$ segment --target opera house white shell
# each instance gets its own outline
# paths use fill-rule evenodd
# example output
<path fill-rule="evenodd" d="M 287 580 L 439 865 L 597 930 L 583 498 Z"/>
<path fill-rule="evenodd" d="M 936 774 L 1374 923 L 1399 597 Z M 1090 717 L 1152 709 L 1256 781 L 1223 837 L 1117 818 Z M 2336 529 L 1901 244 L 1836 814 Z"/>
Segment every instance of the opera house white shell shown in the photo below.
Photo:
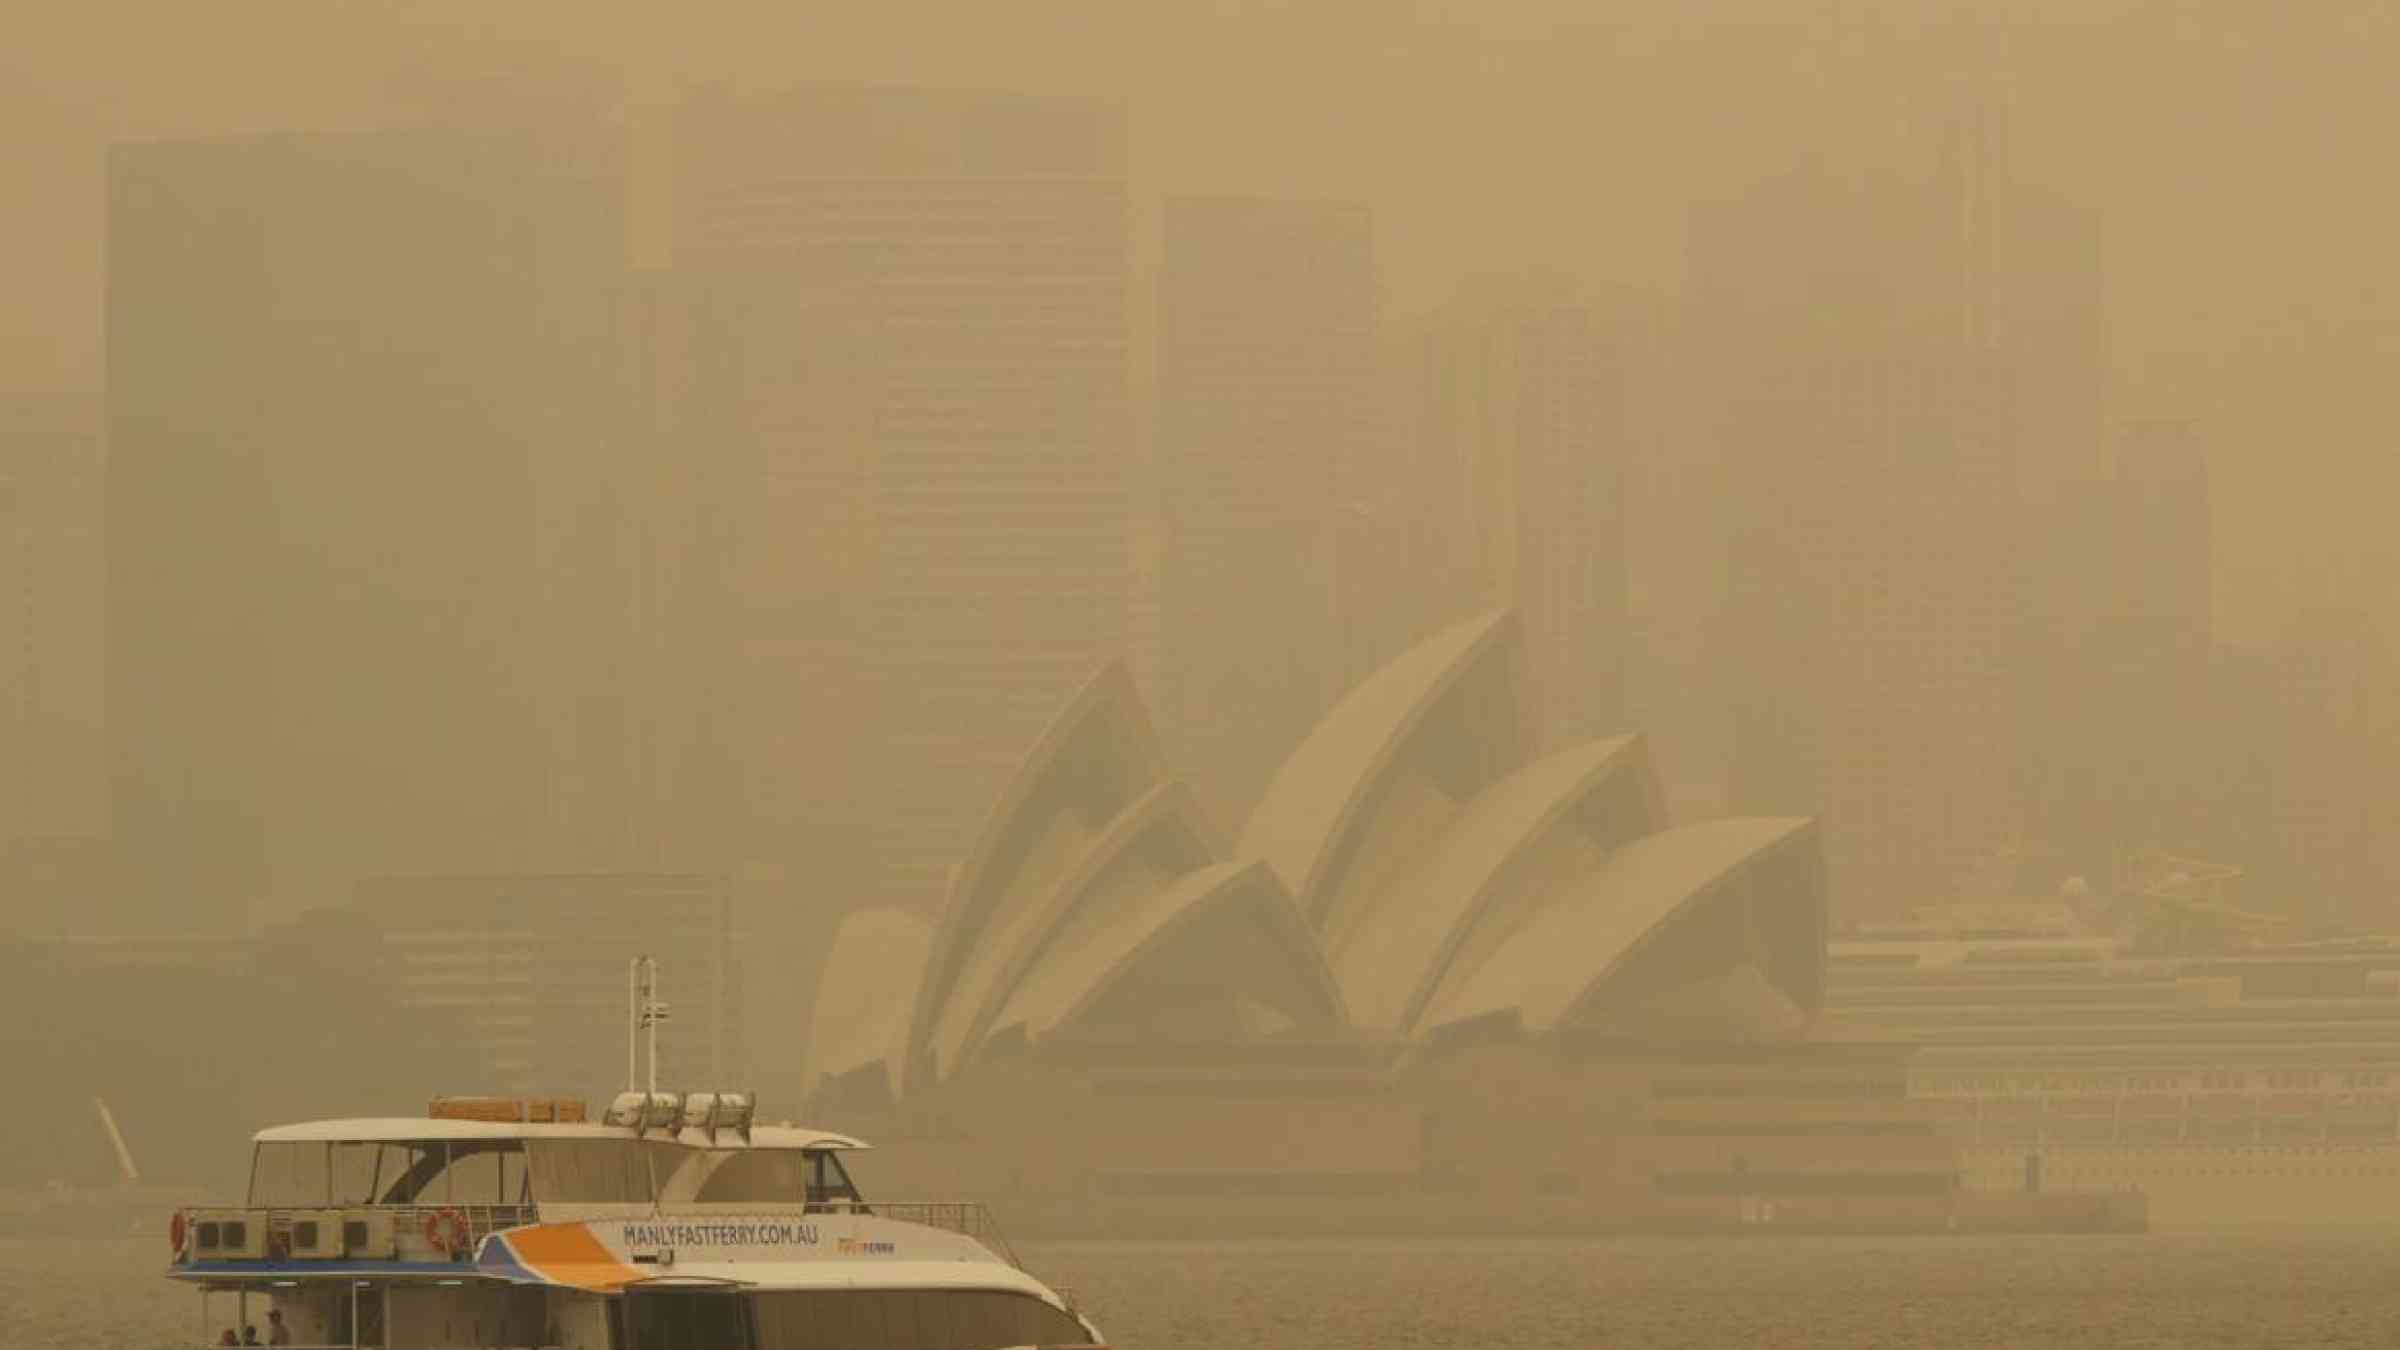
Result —
<path fill-rule="evenodd" d="M 821 982 L 809 1048 L 812 1083 L 898 1098 L 924 1092 L 980 1064 L 1053 1049 L 1348 1043 L 1407 1050 L 1478 1036 L 1537 1036 L 1565 1032 L 1652 1041 L 1757 1043 L 1802 1038 L 1823 1004 L 1825 896 L 1816 828 L 1806 819 L 1738 819 L 1671 825 L 1640 737 L 1591 741 L 1532 758 L 1516 691 L 1517 623 L 1505 611 L 1479 617 L 1426 640 L 1351 691 L 1291 753 L 1235 842 L 1219 838 L 1170 770 L 1129 676 L 1112 668 L 1081 690 L 1030 754 L 954 878 L 938 924 L 888 910 L 856 912 L 840 927 Z"/>

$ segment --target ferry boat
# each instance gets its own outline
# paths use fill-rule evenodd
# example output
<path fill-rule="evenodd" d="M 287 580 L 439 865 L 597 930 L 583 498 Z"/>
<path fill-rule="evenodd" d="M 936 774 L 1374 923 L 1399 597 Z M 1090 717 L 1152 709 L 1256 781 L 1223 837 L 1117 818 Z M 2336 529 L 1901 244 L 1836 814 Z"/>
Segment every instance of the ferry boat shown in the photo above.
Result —
<path fill-rule="evenodd" d="M 1103 1344 L 1066 1292 L 1046 1285 L 1022 1268 L 981 1204 L 867 1202 L 843 1160 L 869 1146 L 849 1136 L 792 1125 L 755 1123 L 752 1098 L 735 1092 L 667 1093 L 651 1088 L 623 1091 L 596 1122 L 572 1099 L 436 1098 L 423 1117 L 322 1120 L 257 1133 L 245 1205 L 174 1211 L 170 1276 L 200 1291 L 200 1346 L 245 1342 L 350 1350 L 994 1350 Z"/>

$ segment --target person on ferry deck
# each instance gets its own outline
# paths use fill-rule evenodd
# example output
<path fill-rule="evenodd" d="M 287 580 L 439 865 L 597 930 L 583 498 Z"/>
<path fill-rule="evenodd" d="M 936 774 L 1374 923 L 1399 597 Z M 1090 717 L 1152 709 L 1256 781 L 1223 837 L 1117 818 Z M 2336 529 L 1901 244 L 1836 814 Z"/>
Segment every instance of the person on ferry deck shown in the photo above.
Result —
<path fill-rule="evenodd" d="M 280 1309 L 270 1309 L 268 1316 L 270 1324 L 266 1342 L 270 1346 L 287 1346 L 291 1344 L 291 1334 L 283 1319 L 283 1315 Z"/>
<path fill-rule="evenodd" d="M 219 1343 L 220 1346 L 238 1346 L 240 1343 L 233 1329 L 227 1328 L 223 1330 Z"/>
<path fill-rule="evenodd" d="M 243 1337 L 240 1344 L 246 1346 L 253 1346 L 262 1344 L 259 1339 L 256 1324 L 246 1324 L 243 1330 Z"/>

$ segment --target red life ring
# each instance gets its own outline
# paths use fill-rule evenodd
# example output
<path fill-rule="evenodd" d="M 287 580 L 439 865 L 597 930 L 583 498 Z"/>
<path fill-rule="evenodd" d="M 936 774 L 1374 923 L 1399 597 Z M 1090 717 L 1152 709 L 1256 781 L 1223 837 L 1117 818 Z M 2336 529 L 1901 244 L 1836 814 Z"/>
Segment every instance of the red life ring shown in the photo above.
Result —
<path fill-rule="evenodd" d="M 188 1233 L 186 1217 L 183 1211 L 177 1210 L 172 1214 L 170 1222 L 170 1241 L 173 1254 L 179 1257 L 184 1253 Z"/>
<path fill-rule="evenodd" d="M 446 1208 L 428 1214 L 424 1219 L 423 1230 L 426 1240 L 438 1251 L 448 1254 L 465 1250 L 470 1236 L 469 1227 L 465 1214 L 454 1208 Z"/>

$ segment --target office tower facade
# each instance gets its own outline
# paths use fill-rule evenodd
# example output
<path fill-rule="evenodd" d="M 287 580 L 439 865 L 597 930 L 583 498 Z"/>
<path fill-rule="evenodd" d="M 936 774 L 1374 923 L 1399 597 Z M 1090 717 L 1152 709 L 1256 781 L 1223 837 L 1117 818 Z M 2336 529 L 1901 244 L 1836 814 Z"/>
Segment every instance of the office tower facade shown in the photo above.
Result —
<path fill-rule="evenodd" d="M 1623 317 L 1566 297 L 1555 287 L 1530 284 L 1467 299 L 1447 314 L 1426 340 L 1424 431 L 1432 458 L 1454 474 L 1464 507 L 1460 562 L 1486 605 L 1514 607 L 1524 626 L 1525 695 L 1539 744 L 1611 734 L 1623 724 L 1625 647 L 1624 488 L 1632 445 L 1625 403 L 1631 336 Z"/>
<path fill-rule="evenodd" d="M 1464 619 L 1483 605 L 1482 588 L 1463 566 L 1466 512 L 1459 485 L 1462 475 L 1447 457 L 1451 447 L 1428 421 L 1429 342 L 1424 327 L 1388 325 L 1377 347 L 1373 406 L 1354 456 L 1338 480 L 1330 547 L 1334 666 L 1342 687 L 1354 686 L 1432 632 Z"/>
<path fill-rule="evenodd" d="M 1968 116 L 1940 140 L 1921 170 L 1855 181 L 1800 172 L 1694 213 L 1687 339 L 1714 364 L 1696 384 L 1697 423 L 1720 455 L 1730 500 L 1724 662 L 1734 678 L 1730 785 L 1735 809 L 1820 813 L 1837 916 L 1855 920 L 2002 887 L 2008 860 L 2022 848 L 2010 775 L 2018 625 L 2016 378 L 1992 330 L 1992 170 L 1982 122 Z"/>
<path fill-rule="evenodd" d="M 2057 871 L 2104 877 L 2127 853 L 2161 848 L 2198 856 L 2225 857 L 2229 823 L 2218 809 L 2230 790 L 2236 738 L 2201 730 L 2227 725 L 2213 629 L 2212 518 L 2207 464 L 2191 423 L 2146 422 L 2127 429 L 2111 477 L 2059 484 L 2048 498 L 2027 502 L 2024 559 L 2026 589 L 2022 731 L 2029 835 L 2058 858 Z"/>
<path fill-rule="evenodd" d="M 1363 207 L 1260 199 L 1172 198 L 1164 203 L 1158 309 L 1158 398 L 1154 446 L 1160 533 L 1158 558 L 1161 728 L 1219 820 L 1245 817 L 1285 742 L 1321 713 L 1339 681 L 1333 566 L 1342 488 L 1353 479 L 1373 437 L 1377 347 L 1377 287 L 1369 216 Z"/>
<path fill-rule="evenodd" d="M 2214 526 L 2209 467 L 2196 422 L 2153 418 L 2129 426 L 2117 459 L 2116 475 L 2141 523 L 2126 536 L 2130 609 L 2181 656 L 2203 656 L 2214 646 Z"/>
<path fill-rule="evenodd" d="M 751 776 L 741 808 L 762 831 L 830 813 L 869 850 L 871 885 L 930 901 L 1014 756 L 1055 711 L 1056 692 L 1123 647 L 1132 563 L 1126 518 L 1131 429 L 1127 383 L 1127 219 L 1121 114 L 1076 100 L 891 90 L 803 89 L 767 99 L 699 96 L 678 109 L 673 137 L 672 263 L 693 310 L 694 394 L 686 425 L 707 429 L 719 464 L 695 508 L 718 543 L 719 641 L 738 653 L 742 684 L 715 700 L 729 719 L 713 735 L 736 774 Z M 753 756 L 762 745 L 813 781 L 757 784 Z"/>
<path fill-rule="evenodd" d="M 2110 876 L 2125 856 L 2153 848 L 2233 862 L 2251 850 L 2254 822 L 2227 808 L 2239 795 L 2240 765 L 2256 751 L 2256 696 L 2242 693 L 2214 639 L 2212 512 L 2208 467 L 2195 426 L 2187 422 L 2151 421 L 2126 429 L 2110 477 L 2060 483 L 2049 496 L 2026 503 L 2023 560 L 2025 583 L 2021 737 L 2029 839 L 2053 859 L 2057 875 Z"/>
<path fill-rule="evenodd" d="M 1719 648 L 1726 590 L 1727 486 L 1716 444 L 1696 429 L 1686 383 L 1712 370 L 1713 355 L 1686 350 L 1677 330 L 1679 315 L 1661 296 L 1625 292 L 1611 302 L 1622 321 L 1627 450 L 1624 486 L 1625 649 L 1625 724 L 1640 727 L 1658 755 L 1662 791 L 1677 818 L 1723 813 L 1727 809 L 1728 677 Z"/>
<path fill-rule="evenodd" d="M 125 145 L 112 150 L 108 178 L 108 728 L 112 827 L 130 868 L 129 928 L 223 932 L 256 911 L 327 902 L 373 872 L 522 865 L 563 837 L 561 780 L 608 776 L 619 761 L 611 655 L 621 637 L 599 570 L 614 553 L 603 488 L 619 446 L 617 290 L 622 267 L 622 187 L 610 170 L 531 135 L 402 131 Z"/>
<path fill-rule="evenodd" d="M 97 397 L 77 391 L 0 392 L 0 729 L 8 770 L 0 785 L 0 841 L 89 839 L 103 832 L 100 781 L 101 576 L 102 518 L 100 487 L 103 460 Z"/>
<path fill-rule="evenodd" d="M 1821 811 L 1836 894 L 1857 913 L 1889 912 L 1998 883 L 1991 874 L 2015 847 L 2010 663 L 2016 623 L 2009 526 L 2013 493 L 2005 451 L 2005 388 L 1989 361 L 1957 349 L 1912 352 L 1868 349 L 1805 369 L 1747 408 L 1727 469 L 1739 483 L 1730 562 L 1729 637 L 1745 687 L 1735 703 L 1734 787 L 1742 809 Z"/>
<path fill-rule="evenodd" d="M 2064 485 L 2087 481 L 2103 473 L 2108 426 L 2106 304 L 2103 245 L 2096 209 L 2026 185 L 2015 185 L 1993 204 L 1992 341 L 2012 374 L 2014 434 L 2018 445 L 2018 489 L 2021 499 L 2037 503 L 2055 498 Z"/>
<path fill-rule="evenodd" d="M 458 1026 L 481 1059 L 466 1090 L 569 1095 L 601 1100 L 624 1084 L 629 964 L 643 955 L 658 961 L 659 996 L 671 1013 L 656 1037 L 662 1090 L 749 1090 L 750 1070 L 744 1046 L 744 983 L 734 924 L 735 888 L 731 878 L 712 874 L 377 876 L 359 884 L 351 913 L 377 948 L 396 1003 L 405 1014 Z"/>
<path fill-rule="evenodd" d="M 2352 607 L 2304 610 L 2290 621 L 2264 656 L 2271 690 L 2264 753 L 2273 841 L 2260 891 L 2273 898 L 2273 907 L 2312 925 L 2386 931 L 2400 902 L 2400 843 L 2391 827 L 2391 804 L 2400 798 L 2400 661 L 2390 637 L 2369 613 Z"/>

